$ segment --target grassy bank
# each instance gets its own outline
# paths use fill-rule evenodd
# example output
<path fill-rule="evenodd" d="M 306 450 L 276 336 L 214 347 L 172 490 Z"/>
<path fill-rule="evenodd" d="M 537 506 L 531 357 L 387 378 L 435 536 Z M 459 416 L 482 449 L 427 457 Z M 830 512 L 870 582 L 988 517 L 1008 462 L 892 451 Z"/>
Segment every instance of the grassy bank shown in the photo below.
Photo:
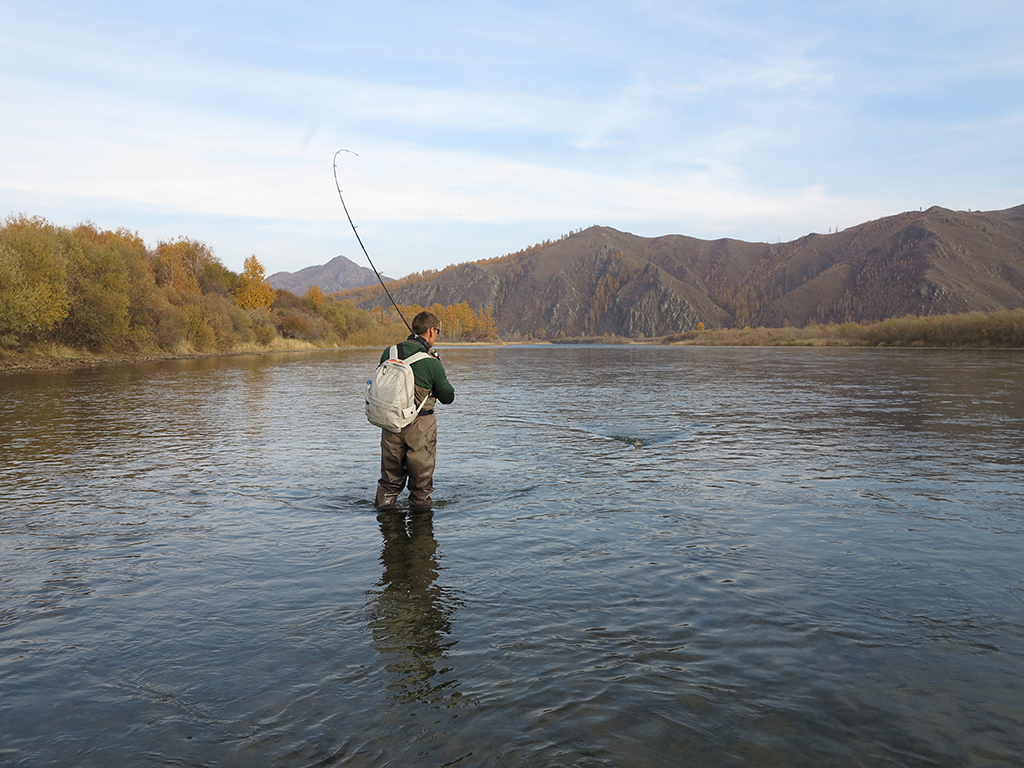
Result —
<path fill-rule="evenodd" d="M 632 343 L 717 346 L 843 346 L 969 348 L 1024 348 L 1024 308 L 987 313 L 895 318 L 868 324 L 851 323 L 809 326 L 802 328 L 755 328 L 690 331 L 657 339 L 633 340 L 620 337 L 600 337 L 558 340 L 562 343 Z M 388 324 L 353 334 L 340 343 L 328 344 L 276 337 L 268 344 L 245 343 L 215 350 L 184 346 L 169 350 L 154 348 L 145 351 L 95 352 L 53 343 L 30 344 L 17 349 L 0 347 L 0 373 L 30 370 L 51 370 L 145 361 L 337 348 L 381 348 L 406 335 L 406 329 L 399 324 Z M 474 343 L 442 339 L 438 346 L 472 346 Z M 483 345 L 503 344 L 498 338 L 475 343 Z"/>
<path fill-rule="evenodd" d="M 31 345 L 17 350 L 0 349 L 0 374 L 30 371 L 54 371 L 110 365 L 129 364 L 166 360 L 194 359 L 238 355 L 309 351 L 322 348 L 307 342 L 291 339 L 277 339 L 269 345 L 241 344 L 233 348 L 215 351 L 203 351 L 191 349 L 166 350 L 97 352 L 54 344 Z"/>
<path fill-rule="evenodd" d="M 1024 348 L 1024 308 L 986 313 L 979 312 L 925 317 L 908 316 L 866 324 L 850 323 L 808 326 L 801 328 L 768 328 L 718 329 L 685 332 L 660 339 L 658 343 L 686 345 L 727 346 L 863 346 L 888 347 L 991 348 Z"/>
<path fill-rule="evenodd" d="M 324 346 L 296 339 L 277 338 L 269 345 L 243 344 L 217 351 L 206 351 L 184 348 L 168 351 L 154 349 L 147 352 L 128 351 L 112 352 L 96 352 L 49 343 L 30 346 L 16 350 L 0 349 L 0 374 L 33 371 L 56 371 L 110 365 L 141 363 L 165 360 L 196 359 L 213 357 L 338 349 L 370 349 L 379 350 L 406 336 L 408 330 L 398 327 L 390 336 L 382 329 L 378 338 L 364 339 L 361 344 L 349 340 L 337 346 Z M 498 340 L 471 342 L 457 341 L 447 342 L 442 339 L 438 344 L 438 348 L 504 345 Z"/>

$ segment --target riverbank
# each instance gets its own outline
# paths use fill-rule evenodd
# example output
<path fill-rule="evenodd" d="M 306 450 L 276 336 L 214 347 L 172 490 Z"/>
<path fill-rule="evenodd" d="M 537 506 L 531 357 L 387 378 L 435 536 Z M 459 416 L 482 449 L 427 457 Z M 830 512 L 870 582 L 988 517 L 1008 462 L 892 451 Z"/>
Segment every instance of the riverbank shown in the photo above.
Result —
<path fill-rule="evenodd" d="M 139 352 L 120 352 L 102 353 L 49 344 L 15 350 L 0 350 L 0 375 L 27 372 L 52 372 L 113 365 L 127 365 L 170 360 L 199 359 L 236 356 L 352 349 L 377 349 L 378 345 L 361 345 L 322 347 L 299 340 L 279 339 L 273 344 L 265 346 L 246 345 L 231 349 L 213 352 L 177 351 L 143 353 Z M 501 341 L 463 342 L 439 343 L 438 348 L 504 345 Z"/>
<path fill-rule="evenodd" d="M 1024 308 L 987 313 L 979 312 L 922 317 L 912 316 L 893 318 L 865 324 L 853 323 L 820 325 L 814 324 L 805 327 L 721 329 L 690 331 L 663 338 L 660 343 L 680 345 L 727 346 L 838 346 L 964 348 L 1024 348 Z"/>
<path fill-rule="evenodd" d="M 196 352 L 187 350 L 147 352 L 119 352 L 101 353 L 50 344 L 29 347 L 22 349 L 0 351 L 0 374 L 39 371 L 55 371 L 114 365 L 133 364 L 181 359 L 193 359 L 286 352 L 311 351 L 319 348 L 305 341 L 277 339 L 275 344 L 265 346 L 249 345 L 232 349 L 212 352 Z"/>
<path fill-rule="evenodd" d="M 1024 308 L 989 313 L 893 318 L 869 324 L 810 325 L 803 328 L 758 328 L 694 330 L 660 338 L 634 339 L 619 337 L 587 337 L 509 342 L 494 339 L 480 342 L 441 342 L 438 347 L 489 346 L 511 344 L 623 344 L 717 346 L 815 346 L 941 348 L 993 348 L 1024 349 Z M 324 347 L 302 340 L 276 337 L 270 345 L 244 344 L 226 350 L 195 352 L 185 349 L 176 351 L 99 353 L 53 344 L 44 344 L 0 351 L 0 374 L 28 371 L 53 371 L 105 365 L 128 364 L 165 360 L 337 349 L 377 348 L 380 344 L 358 344 Z"/>

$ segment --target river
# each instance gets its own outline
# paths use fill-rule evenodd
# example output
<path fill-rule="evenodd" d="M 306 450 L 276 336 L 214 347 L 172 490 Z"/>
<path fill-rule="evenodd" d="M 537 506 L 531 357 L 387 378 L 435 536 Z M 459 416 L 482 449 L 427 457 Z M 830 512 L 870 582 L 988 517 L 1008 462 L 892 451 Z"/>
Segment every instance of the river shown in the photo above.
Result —
<path fill-rule="evenodd" d="M 0 377 L 0 764 L 14 766 L 571 766 L 575 767 L 718 766 L 1024 766 L 1024 354 L 1018 351 L 522 346 L 443 349 L 442 355 L 458 399 L 438 408 L 439 440 L 433 515 L 378 519 L 371 503 L 379 464 L 378 433 L 362 416 L 362 388 L 379 352 L 356 350 L 191 360 Z"/>

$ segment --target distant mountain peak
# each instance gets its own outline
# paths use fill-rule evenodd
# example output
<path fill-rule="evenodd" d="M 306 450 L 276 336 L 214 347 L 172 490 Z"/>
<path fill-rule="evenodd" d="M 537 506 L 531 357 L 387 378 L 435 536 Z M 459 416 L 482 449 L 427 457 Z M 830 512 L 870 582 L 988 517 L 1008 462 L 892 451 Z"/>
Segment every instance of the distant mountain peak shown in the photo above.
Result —
<path fill-rule="evenodd" d="M 363 287 L 377 282 L 377 277 L 371 269 L 360 266 L 343 255 L 338 255 L 325 264 L 307 267 L 296 272 L 277 272 L 267 277 L 267 281 L 273 288 L 286 290 L 301 297 L 313 286 L 318 286 L 323 292 L 328 294 L 347 289 Z M 391 279 L 384 276 L 385 281 Z"/>

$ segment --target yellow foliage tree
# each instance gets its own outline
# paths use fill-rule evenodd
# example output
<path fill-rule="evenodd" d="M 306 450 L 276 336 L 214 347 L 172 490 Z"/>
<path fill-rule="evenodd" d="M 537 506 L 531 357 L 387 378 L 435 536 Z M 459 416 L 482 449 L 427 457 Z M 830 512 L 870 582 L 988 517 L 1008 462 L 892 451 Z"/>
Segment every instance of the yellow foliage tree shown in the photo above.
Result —
<path fill-rule="evenodd" d="M 475 332 L 479 338 L 497 337 L 497 325 L 493 315 L 493 308 L 486 308 L 481 307 L 477 317 Z"/>
<path fill-rule="evenodd" d="M 8 217 L 0 231 L 0 345 L 47 333 L 66 318 L 70 302 L 67 286 L 67 258 L 63 251 L 59 230 L 43 218 Z"/>
<path fill-rule="evenodd" d="M 476 323 L 476 315 L 466 302 L 464 301 L 456 305 L 443 306 L 435 303 L 430 309 L 441 320 L 445 335 L 450 339 L 460 339 L 471 335 L 475 329 Z"/>
<path fill-rule="evenodd" d="M 68 315 L 58 333 L 62 341 L 72 346 L 94 349 L 112 349 L 126 342 L 130 334 L 131 291 L 129 261 L 133 257 L 139 259 L 145 258 L 145 249 L 140 239 L 129 233 L 102 232 L 92 224 L 84 224 L 63 234 L 67 244 L 70 306 Z"/>
<path fill-rule="evenodd" d="M 153 268 L 158 285 L 192 293 L 201 293 L 199 278 L 208 264 L 220 264 L 208 246 L 201 242 L 184 237 L 177 240 L 159 243 L 155 252 Z"/>
<path fill-rule="evenodd" d="M 321 288 L 317 285 L 313 285 L 308 290 L 304 298 L 305 302 L 315 311 L 319 311 L 321 306 L 325 299 L 325 296 Z"/>
<path fill-rule="evenodd" d="M 438 317 L 441 322 L 443 339 L 447 341 L 477 341 L 497 336 L 497 328 L 492 309 L 481 308 L 477 313 L 464 301 L 456 305 L 443 305 L 435 303 L 427 309 Z M 384 306 L 377 306 L 370 310 L 370 315 L 382 325 L 398 320 L 397 313 L 392 310 L 387 312 Z M 399 309 L 403 317 L 408 321 L 425 308 L 418 305 L 400 305 Z"/>
<path fill-rule="evenodd" d="M 262 309 L 269 308 L 276 298 L 273 288 L 264 283 L 265 275 L 265 269 L 254 254 L 245 260 L 243 272 L 240 276 L 234 292 L 235 305 L 243 309 Z"/>

